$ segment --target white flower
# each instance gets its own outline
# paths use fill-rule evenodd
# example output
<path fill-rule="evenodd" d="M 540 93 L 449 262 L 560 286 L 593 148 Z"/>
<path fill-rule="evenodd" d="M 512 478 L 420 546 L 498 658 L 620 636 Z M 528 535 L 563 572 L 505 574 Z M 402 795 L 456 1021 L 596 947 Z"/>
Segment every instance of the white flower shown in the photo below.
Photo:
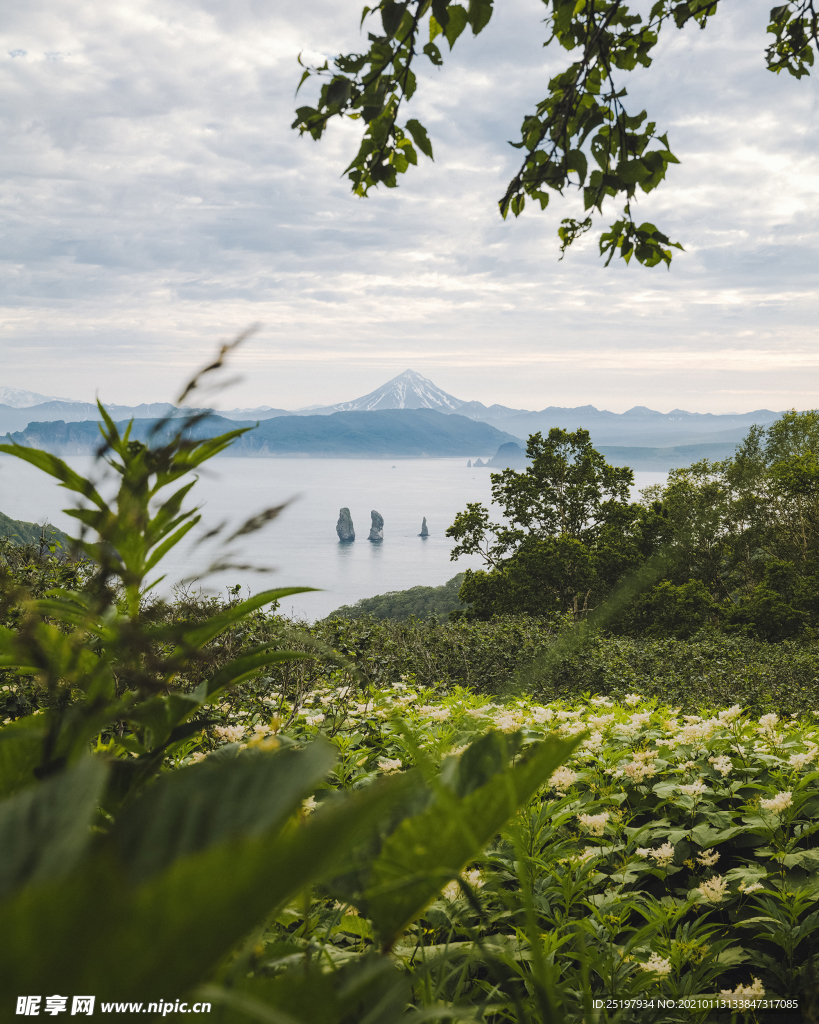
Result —
<path fill-rule="evenodd" d="M 772 798 L 760 800 L 760 805 L 762 809 L 778 814 L 792 805 L 792 793 L 789 791 L 782 791 Z"/>
<path fill-rule="evenodd" d="M 555 771 L 550 778 L 548 783 L 551 788 L 557 791 L 560 795 L 564 795 L 566 790 L 570 788 L 576 781 L 578 777 L 576 773 L 563 765 Z"/>
<path fill-rule="evenodd" d="M 615 715 L 611 713 L 597 716 L 590 716 L 588 720 L 589 724 L 598 729 L 603 729 L 615 720 Z"/>
<path fill-rule="evenodd" d="M 473 708 L 466 712 L 469 715 L 473 717 L 487 717 L 493 714 L 497 711 L 502 710 L 496 705 L 492 704 L 488 704 L 481 707 Z"/>
<path fill-rule="evenodd" d="M 200 762 L 206 758 L 207 754 L 201 751 L 197 751 L 190 756 L 191 763 L 196 763 Z"/>
<path fill-rule="evenodd" d="M 641 695 L 635 693 L 625 694 L 624 702 L 630 706 L 635 706 L 640 703 L 644 699 Z"/>
<path fill-rule="evenodd" d="M 452 749 L 448 752 L 448 756 L 459 756 L 469 748 L 469 744 L 463 744 Z"/>
<path fill-rule="evenodd" d="M 214 728 L 214 733 L 217 738 L 231 742 L 237 742 L 243 738 L 244 732 L 244 728 L 238 724 L 234 726 L 218 726 Z"/>
<path fill-rule="evenodd" d="M 540 707 L 531 708 L 531 718 L 536 724 L 541 725 L 548 723 L 553 719 L 554 713 L 552 709 Z"/>
<path fill-rule="evenodd" d="M 740 882 L 739 891 L 747 895 L 762 890 L 764 887 L 763 883 L 757 882 L 752 883 L 747 886 L 744 880 Z"/>
<path fill-rule="evenodd" d="M 724 777 L 728 775 L 732 772 L 734 766 L 730 758 L 726 756 L 720 756 L 718 757 L 711 757 L 708 759 L 716 771 L 717 771 Z"/>
<path fill-rule="evenodd" d="M 320 713 L 316 715 L 310 716 L 306 716 L 305 722 L 307 726 L 316 726 L 325 720 L 325 715 Z"/>
<path fill-rule="evenodd" d="M 639 847 L 635 850 L 635 854 L 639 857 L 644 859 L 653 854 L 651 848 L 643 848 Z"/>
<path fill-rule="evenodd" d="M 604 739 L 602 733 L 598 731 L 595 731 L 586 739 L 582 745 L 582 749 L 587 750 L 594 753 L 600 750 L 604 744 Z"/>
<path fill-rule="evenodd" d="M 495 715 L 494 724 L 499 731 L 508 732 L 516 731 L 522 724 L 520 712 L 500 711 Z"/>
<path fill-rule="evenodd" d="M 394 773 L 401 770 L 402 766 L 402 762 L 401 759 L 380 758 L 377 763 L 379 768 L 386 774 Z"/>
<path fill-rule="evenodd" d="M 464 895 L 461 885 L 454 879 L 446 885 L 442 891 L 442 895 L 449 901 L 453 901 Z M 478 869 L 471 869 L 460 876 L 474 889 L 482 888 L 485 882 L 481 873 Z"/>
<path fill-rule="evenodd" d="M 696 889 L 704 901 L 714 904 L 721 903 L 728 889 L 728 881 L 718 874 L 709 879 L 701 883 Z"/>
<path fill-rule="evenodd" d="M 302 801 L 302 808 L 306 814 L 312 813 L 316 808 L 317 804 L 314 796 L 311 796 Z"/>
<path fill-rule="evenodd" d="M 652 764 L 647 764 L 642 761 L 636 761 L 623 766 L 622 771 L 628 778 L 635 782 L 640 782 L 647 778 L 653 777 L 656 773 L 656 767 Z"/>
<path fill-rule="evenodd" d="M 735 704 L 730 708 L 719 712 L 718 717 L 721 722 L 730 723 L 742 716 L 742 710 L 740 706 Z"/>
<path fill-rule="evenodd" d="M 797 753 L 790 755 L 788 762 L 790 766 L 799 769 L 803 768 L 814 760 L 816 752 L 810 751 L 805 753 Z"/>
<path fill-rule="evenodd" d="M 668 841 L 655 850 L 652 850 L 649 855 L 656 861 L 659 867 L 667 867 L 674 860 L 675 850 L 673 845 Z"/>
<path fill-rule="evenodd" d="M 580 721 L 566 722 L 562 725 L 559 731 L 561 736 L 568 737 L 586 731 L 586 726 L 584 722 Z"/>
<path fill-rule="evenodd" d="M 434 721 L 442 721 L 446 719 L 450 716 L 450 712 L 448 708 L 432 705 L 424 705 L 417 708 L 418 713 L 423 716 Z"/>
<path fill-rule="evenodd" d="M 599 836 L 603 836 L 609 817 L 609 812 L 602 812 L 596 815 L 578 814 L 578 820 L 581 825 L 589 831 L 592 835 Z"/>
<path fill-rule="evenodd" d="M 631 715 L 629 720 L 633 727 L 639 728 L 647 724 L 651 718 L 651 712 L 644 712 L 642 713 L 635 713 Z"/>
<path fill-rule="evenodd" d="M 613 702 L 609 699 L 602 696 L 591 698 L 591 703 L 597 706 L 613 707 Z M 819 716 L 819 710 L 815 713 Z"/>
<path fill-rule="evenodd" d="M 773 732 L 774 729 L 779 720 L 777 715 L 774 713 L 763 715 L 759 720 L 759 728 L 766 732 Z"/>
<path fill-rule="evenodd" d="M 765 991 L 760 980 L 754 976 L 751 986 L 738 985 L 735 990 L 721 990 L 720 994 L 723 999 L 732 1001 L 737 1000 L 751 1000 L 764 999 L 765 995 Z"/>
<path fill-rule="evenodd" d="M 692 797 L 698 797 L 704 793 L 707 788 L 705 784 L 702 780 L 698 780 L 693 783 L 686 785 L 681 785 L 678 787 L 683 794 Z"/>
<path fill-rule="evenodd" d="M 638 964 L 641 970 L 654 972 L 660 975 L 666 975 L 670 973 L 671 969 L 670 960 L 661 958 L 657 953 L 652 953 L 648 961 L 644 963 Z"/>
<path fill-rule="evenodd" d="M 711 867 L 716 864 L 720 857 L 719 851 L 714 850 L 704 851 L 697 855 L 697 859 L 700 865 L 704 867 Z"/>

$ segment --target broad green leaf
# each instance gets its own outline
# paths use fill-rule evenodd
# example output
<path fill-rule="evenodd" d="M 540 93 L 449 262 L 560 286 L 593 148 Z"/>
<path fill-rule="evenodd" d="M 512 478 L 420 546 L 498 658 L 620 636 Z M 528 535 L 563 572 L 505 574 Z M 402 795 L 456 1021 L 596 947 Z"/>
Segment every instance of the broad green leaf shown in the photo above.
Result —
<path fill-rule="evenodd" d="M 416 146 L 427 156 L 433 160 L 433 151 L 431 142 L 428 137 L 425 127 L 416 119 L 409 119 L 406 123 L 406 128 L 409 132 Z"/>
<path fill-rule="evenodd" d="M 399 778 L 332 802 L 297 825 L 294 821 L 259 836 L 245 836 L 180 858 L 140 886 L 132 886 L 110 852 L 93 858 L 63 881 L 27 886 L 18 896 L 0 905 L 0 935 L 15 937 L 0 959 L 0 992 L 94 992 L 100 1000 L 153 999 L 187 991 L 210 978 L 216 967 L 248 932 L 304 888 L 328 874 L 384 812 L 402 786 Z"/>
<path fill-rule="evenodd" d="M 244 979 L 236 986 L 229 989 L 208 986 L 200 990 L 201 996 L 226 1009 L 223 1021 L 246 1024 L 253 1020 L 268 1024 L 371 1024 L 396 1024 L 407 1019 L 407 1008 L 411 995 L 408 976 L 387 960 L 371 954 L 358 958 L 334 971 L 323 970 L 320 966 L 299 967 L 272 978 L 259 977 Z"/>
<path fill-rule="evenodd" d="M 45 721 L 43 715 L 30 715 L 0 728 L 0 799 L 8 796 L 37 781 L 33 771 L 42 759 L 42 742 L 45 735 Z"/>
<path fill-rule="evenodd" d="M 83 854 L 91 838 L 91 825 L 106 778 L 106 767 L 100 759 L 88 756 L 70 769 L 43 782 L 29 787 L 0 803 L 0 901 L 26 883 L 56 878 L 69 872 Z"/>
<path fill-rule="evenodd" d="M 176 859 L 243 836 L 258 836 L 278 827 L 320 783 L 335 761 L 335 748 L 324 742 L 313 742 L 304 750 L 287 749 L 275 752 L 249 752 L 230 761 L 206 761 L 162 776 L 142 798 L 125 807 L 110 835 L 131 878 L 139 882 L 165 869 Z"/>
<path fill-rule="evenodd" d="M 579 739 L 563 740 L 551 737 L 527 750 L 525 759 L 511 769 L 506 766 L 486 783 L 461 798 L 443 788 L 438 792 L 435 804 L 420 814 L 404 820 L 386 840 L 373 864 L 365 897 L 367 914 L 374 922 L 385 947 L 390 947 L 397 937 L 456 874 L 481 852 L 483 848 L 517 810 L 524 805 L 578 744 Z M 493 733 L 491 738 L 496 745 L 508 749 L 505 734 Z"/>

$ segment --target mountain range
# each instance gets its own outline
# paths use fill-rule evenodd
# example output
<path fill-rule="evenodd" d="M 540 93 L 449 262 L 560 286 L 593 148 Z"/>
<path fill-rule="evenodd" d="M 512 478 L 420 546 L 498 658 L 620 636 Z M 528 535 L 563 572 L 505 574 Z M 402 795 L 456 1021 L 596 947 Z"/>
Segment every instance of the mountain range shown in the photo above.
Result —
<path fill-rule="evenodd" d="M 497 404 L 487 406 L 477 401 L 464 401 L 449 394 L 416 371 L 406 370 L 375 390 L 352 401 L 291 411 L 269 406 L 232 409 L 218 413 L 223 419 L 246 422 L 334 416 L 339 413 L 371 414 L 392 411 L 425 410 L 448 416 L 453 415 L 491 426 L 513 440 L 525 439 L 532 433 L 556 427 L 572 430 L 582 427 L 589 430 L 595 445 L 628 449 L 631 457 L 635 448 L 650 448 L 654 453 L 673 447 L 707 446 L 714 449 L 709 457 L 717 457 L 717 451 L 730 452 L 754 424 L 769 425 L 782 413 L 764 409 L 740 414 L 705 414 L 676 409 L 666 414 L 639 405 L 623 413 L 613 413 L 590 405 L 578 407 L 547 406 L 539 410 L 516 409 Z M 29 424 L 58 421 L 77 422 L 98 419 L 97 406 L 6 388 L 0 389 L 0 434 L 25 430 Z M 106 406 L 115 420 L 148 420 L 185 413 L 166 402 L 129 406 Z M 292 425 L 275 436 L 292 438 L 288 443 L 298 446 Z M 312 428 L 301 433 L 305 442 Z M 472 454 L 484 454 L 477 447 Z M 316 439 L 323 433 L 312 431 Z"/>
<path fill-rule="evenodd" d="M 409 458 L 491 455 L 502 446 L 519 440 L 488 424 L 457 415 L 446 415 L 430 409 L 406 410 L 346 411 L 325 415 L 275 417 L 261 422 L 232 421 L 223 416 L 214 415 L 198 422 L 184 433 L 193 438 L 210 437 L 241 426 L 253 428 L 233 442 L 226 454 L 231 456 Z M 23 430 L 10 434 L 11 440 L 26 447 L 38 447 L 59 455 L 93 454 L 100 448 L 101 438 L 97 421 L 65 422 L 32 422 Z M 173 422 L 157 426 L 157 419 L 134 419 L 131 436 L 134 440 L 164 442 L 177 430 Z M 123 420 L 118 425 L 122 430 L 128 421 Z"/>

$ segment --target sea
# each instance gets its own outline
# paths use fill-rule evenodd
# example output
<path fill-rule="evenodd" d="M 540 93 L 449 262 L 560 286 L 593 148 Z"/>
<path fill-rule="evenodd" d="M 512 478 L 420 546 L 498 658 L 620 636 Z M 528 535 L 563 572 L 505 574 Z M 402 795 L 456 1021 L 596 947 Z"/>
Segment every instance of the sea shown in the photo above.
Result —
<path fill-rule="evenodd" d="M 284 597 L 279 610 L 293 618 L 310 622 L 363 598 L 420 585 L 438 586 L 466 569 L 482 566 L 479 555 L 450 560 L 453 543 L 444 533 L 468 502 L 491 503 L 490 470 L 468 467 L 466 458 L 378 460 L 369 459 L 257 458 L 218 457 L 202 468 L 187 503 L 201 507 L 201 524 L 161 562 L 159 592 L 169 597 L 177 586 L 225 595 L 228 587 L 240 586 L 242 595 L 276 587 L 313 587 L 313 592 Z M 77 522 L 63 510 L 76 507 L 75 498 L 52 478 L 13 457 L 0 454 L 0 512 L 14 519 L 40 523 L 46 521 L 70 534 L 76 532 Z M 75 471 L 100 481 L 100 492 L 108 498 L 116 484 L 102 476 L 104 467 L 90 456 L 69 456 L 64 459 Z M 251 517 L 282 504 L 286 507 L 260 530 L 228 540 Z M 335 529 L 341 507 L 349 507 L 357 536 L 353 543 L 340 544 Z M 384 542 L 368 542 L 372 509 L 384 517 Z M 636 471 L 634 492 L 667 478 L 663 472 Z M 422 518 L 426 517 L 429 537 L 421 539 Z"/>

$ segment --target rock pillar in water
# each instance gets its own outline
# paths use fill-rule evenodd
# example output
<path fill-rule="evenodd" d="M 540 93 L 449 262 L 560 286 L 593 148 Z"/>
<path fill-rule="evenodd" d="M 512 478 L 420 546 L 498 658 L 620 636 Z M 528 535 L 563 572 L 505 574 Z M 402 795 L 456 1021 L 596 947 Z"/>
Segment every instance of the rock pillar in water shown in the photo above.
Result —
<path fill-rule="evenodd" d="M 427 522 L 425 517 L 423 517 L 422 527 L 421 528 L 420 537 L 425 539 L 429 536 L 429 532 L 427 526 Z"/>
<path fill-rule="evenodd" d="M 341 508 L 336 528 L 340 543 L 347 543 L 355 540 L 355 532 L 349 508 Z"/>
<path fill-rule="evenodd" d="M 467 464 L 467 468 L 472 468 L 472 461 L 470 460 L 468 460 Z"/>
<path fill-rule="evenodd" d="M 383 532 L 384 520 L 380 513 L 372 509 L 371 514 L 372 523 L 368 539 L 372 542 L 378 543 L 383 541 Z"/>

